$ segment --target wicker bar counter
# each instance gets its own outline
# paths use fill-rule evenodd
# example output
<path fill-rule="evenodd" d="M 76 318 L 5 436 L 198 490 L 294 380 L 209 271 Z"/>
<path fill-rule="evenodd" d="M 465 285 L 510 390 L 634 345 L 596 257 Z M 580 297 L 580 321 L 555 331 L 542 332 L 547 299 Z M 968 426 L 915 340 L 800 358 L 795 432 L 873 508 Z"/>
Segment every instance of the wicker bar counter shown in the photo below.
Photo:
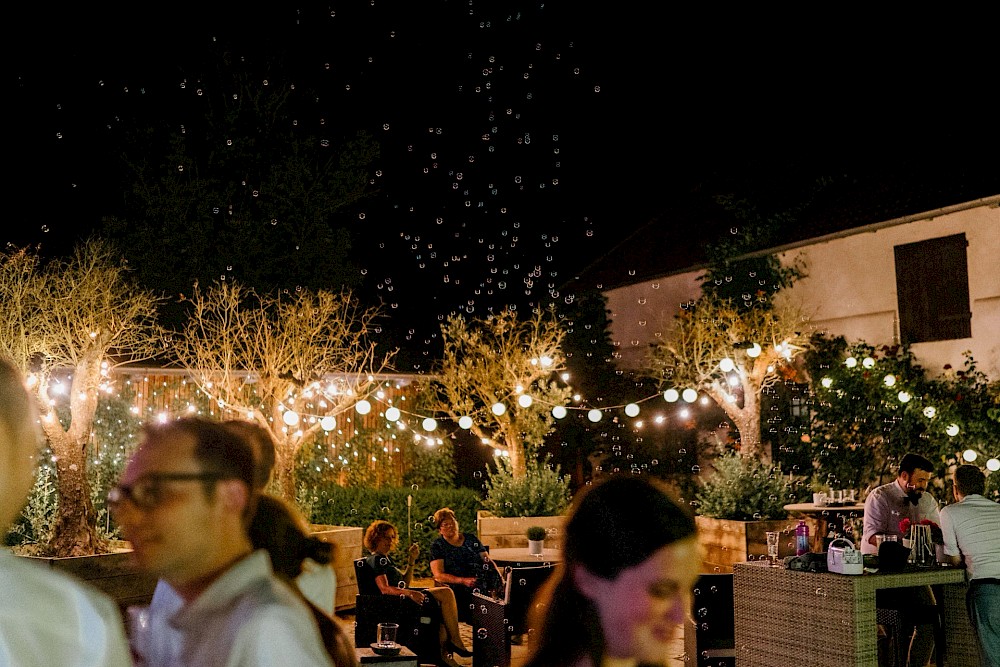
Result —
<path fill-rule="evenodd" d="M 949 667 L 978 667 L 978 653 L 964 605 L 965 571 L 957 568 L 909 568 L 902 573 L 851 575 L 795 571 L 769 567 L 766 562 L 734 564 L 735 647 L 737 667 L 849 667 L 876 667 L 878 663 L 875 591 L 879 589 L 927 585 L 938 586 L 946 630 L 945 663 Z"/>

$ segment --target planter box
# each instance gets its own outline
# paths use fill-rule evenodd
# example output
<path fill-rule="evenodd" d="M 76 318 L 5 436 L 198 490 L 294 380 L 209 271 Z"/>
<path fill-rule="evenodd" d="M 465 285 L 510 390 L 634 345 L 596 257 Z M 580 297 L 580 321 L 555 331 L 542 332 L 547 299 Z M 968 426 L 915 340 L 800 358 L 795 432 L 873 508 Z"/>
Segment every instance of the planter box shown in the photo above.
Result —
<path fill-rule="evenodd" d="M 546 529 L 545 548 L 561 549 L 562 545 L 564 526 L 567 517 L 563 515 L 540 517 L 497 517 L 487 511 L 478 511 L 477 516 L 477 534 L 482 543 L 491 548 L 503 548 L 528 547 L 526 531 L 529 526 L 539 526 Z"/>
<path fill-rule="evenodd" d="M 129 605 L 147 605 L 151 600 L 156 584 L 156 578 L 136 571 L 132 564 L 130 550 L 122 550 L 112 553 L 73 557 L 48 557 L 24 556 L 44 567 L 60 570 L 97 588 L 115 600 L 123 613 Z"/>
<path fill-rule="evenodd" d="M 710 518 L 698 515 L 696 519 L 699 541 L 703 548 L 703 573 L 732 573 L 732 564 L 767 558 L 766 531 L 778 531 L 783 534 L 779 542 L 779 560 L 794 553 L 795 529 L 799 519 L 787 519 L 760 521 L 742 521 Z M 804 520 L 809 527 L 811 551 L 822 552 L 823 538 L 821 531 L 820 520 L 810 517 Z"/>
<path fill-rule="evenodd" d="M 312 524 L 310 528 L 313 535 L 323 540 L 337 545 L 337 558 L 335 564 L 337 584 L 335 603 L 335 610 L 339 611 L 343 609 L 353 608 L 358 590 L 354 561 L 362 556 L 362 540 L 364 529 L 359 527 L 320 525 Z"/>

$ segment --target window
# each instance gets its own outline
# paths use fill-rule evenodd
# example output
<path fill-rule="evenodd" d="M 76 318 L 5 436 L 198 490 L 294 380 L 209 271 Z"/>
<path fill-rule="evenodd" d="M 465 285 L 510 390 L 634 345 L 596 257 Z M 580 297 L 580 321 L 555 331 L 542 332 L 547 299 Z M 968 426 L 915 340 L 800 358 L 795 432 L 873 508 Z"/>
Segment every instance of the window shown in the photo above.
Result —
<path fill-rule="evenodd" d="M 905 344 L 966 338 L 971 337 L 971 321 L 966 250 L 968 244 L 964 233 L 895 246 L 895 263 L 899 321 L 901 342 Z"/>

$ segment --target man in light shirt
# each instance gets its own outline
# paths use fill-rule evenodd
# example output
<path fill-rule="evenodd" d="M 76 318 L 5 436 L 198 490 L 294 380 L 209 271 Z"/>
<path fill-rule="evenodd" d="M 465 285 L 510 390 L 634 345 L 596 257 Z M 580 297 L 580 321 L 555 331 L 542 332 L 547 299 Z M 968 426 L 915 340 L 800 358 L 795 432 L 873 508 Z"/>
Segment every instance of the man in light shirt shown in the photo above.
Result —
<path fill-rule="evenodd" d="M 0 666 L 47 667 L 54 665 L 73 667 L 129 667 L 131 663 L 120 612 L 111 599 L 85 584 L 54 570 L 45 568 L 0 549 Z M 35 477 L 38 457 L 42 441 L 33 402 L 24 387 L 21 376 L 12 364 L 0 358 L 0 530 L 4 533 L 20 512 Z"/>
<path fill-rule="evenodd" d="M 229 667 L 256 667 L 285 664 L 307 667 L 327 667 L 331 665 L 312 614 L 300 597 L 274 575 L 266 550 L 254 551 L 246 528 L 255 508 L 254 455 L 246 441 L 217 422 L 191 417 L 160 425 L 146 425 L 142 444 L 130 460 L 117 487 L 109 495 L 109 503 L 126 538 L 132 543 L 134 557 L 139 568 L 162 579 L 182 602 L 168 624 L 181 632 L 177 655 L 159 656 L 155 649 L 165 644 L 156 637 L 132 636 L 135 648 L 146 665 L 189 665 Z M 159 626 L 153 623 L 148 630 L 155 634 Z"/>
<path fill-rule="evenodd" d="M 1000 505 L 984 497 L 985 475 L 977 466 L 965 464 L 957 467 L 953 474 L 953 492 L 957 502 L 941 510 L 941 522 L 945 557 L 952 565 L 964 562 L 969 582 L 967 597 L 967 607 L 970 619 L 980 645 L 981 663 L 984 667 L 1000 665 Z"/>

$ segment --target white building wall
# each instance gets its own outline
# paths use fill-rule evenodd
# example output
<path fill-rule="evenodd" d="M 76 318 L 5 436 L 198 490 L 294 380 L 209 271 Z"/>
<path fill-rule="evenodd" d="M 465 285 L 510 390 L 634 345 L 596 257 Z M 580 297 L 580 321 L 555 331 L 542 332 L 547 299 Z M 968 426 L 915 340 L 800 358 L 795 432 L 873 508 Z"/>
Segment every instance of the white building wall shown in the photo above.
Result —
<path fill-rule="evenodd" d="M 843 335 L 850 341 L 863 340 L 874 345 L 890 344 L 899 341 L 894 246 L 961 233 L 966 234 L 972 338 L 916 344 L 911 347 L 918 361 L 932 374 L 939 374 L 947 363 L 958 369 L 963 363 L 963 351 L 971 352 L 981 370 L 991 378 L 1000 378 L 1000 195 L 965 206 L 952 207 L 920 218 L 874 226 L 858 232 L 842 234 L 787 250 L 779 255 L 787 263 L 797 256 L 804 260 L 807 276 L 796 282 L 790 293 L 811 313 L 813 326 L 832 335 Z M 669 331 L 680 304 L 700 296 L 699 271 L 691 271 L 606 291 L 612 322 L 612 336 L 622 367 L 641 368 L 649 344 Z"/>

